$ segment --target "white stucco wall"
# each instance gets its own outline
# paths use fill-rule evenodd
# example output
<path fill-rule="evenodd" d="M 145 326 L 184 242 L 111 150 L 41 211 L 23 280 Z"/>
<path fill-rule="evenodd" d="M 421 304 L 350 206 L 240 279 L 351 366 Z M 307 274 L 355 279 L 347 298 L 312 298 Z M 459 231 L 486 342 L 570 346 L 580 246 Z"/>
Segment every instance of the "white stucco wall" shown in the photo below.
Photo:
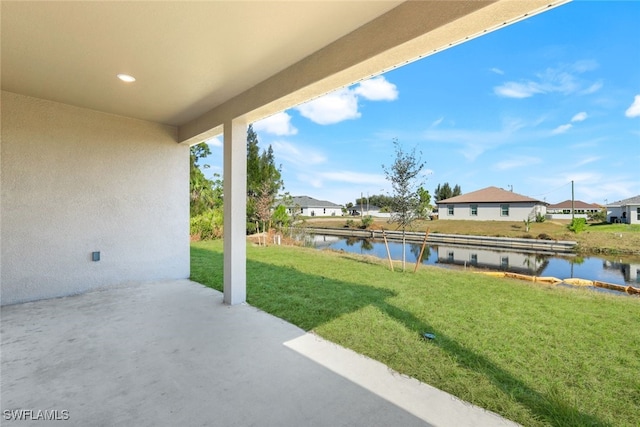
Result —
<path fill-rule="evenodd" d="M 342 216 L 342 210 L 340 207 L 336 208 L 311 207 L 310 207 L 304 207 L 302 215 L 316 216 L 320 216 L 324 217 L 329 216 Z"/>
<path fill-rule="evenodd" d="M 188 196 L 189 146 L 175 143 L 176 128 L 107 114 L 2 91 L 1 194 L 1 295 L 3 304 L 74 294 L 101 287 L 131 282 L 184 278 L 189 277 L 189 201 Z M 91 262 L 92 251 L 101 251 L 101 261 Z"/>
<path fill-rule="evenodd" d="M 509 205 L 509 216 L 501 216 L 501 207 L 502 203 L 477 203 L 478 208 L 476 217 L 471 215 L 471 211 L 470 204 L 454 204 L 454 215 L 448 215 L 448 204 L 438 204 L 438 218 L 441 220 L 476 220 L 485 221 L 489 220 L 506 221 L 522 221 L 531 215 L 534 220 L 537 212 L 545 214 L 546 210 L 544 205 L 535 205 L 532 203 L 503 203 Z"/>
<path fill-rule="evenodd" d="M 640 224 L 640 220 L 638 210 L 640 207 L 640 205 L 624 205 L 626 206 L 607 207 L 607 222 L 613 222 L 615 217 L 615 222 L 620 222 L 630 224 Z M 624 218 L 622 217 L 624 212 Z"/>

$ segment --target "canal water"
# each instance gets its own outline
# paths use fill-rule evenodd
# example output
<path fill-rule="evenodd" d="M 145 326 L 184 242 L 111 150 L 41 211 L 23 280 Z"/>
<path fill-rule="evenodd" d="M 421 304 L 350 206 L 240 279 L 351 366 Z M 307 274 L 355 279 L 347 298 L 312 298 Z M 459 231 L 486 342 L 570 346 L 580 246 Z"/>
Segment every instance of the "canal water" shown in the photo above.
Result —
<path fill-rule="evenodd" d="M 461 268 L 470 267 L 495 271 L 506 271 L 534 276 L 551 276 L 559 279 L 578 278 L 589 280 L 596 280 L 616 284 L 640 287 L 640 263 L 627 263 L 611 261 L 595 256 L 584 257 L 573 255 L 551 255 L 547 254 L 515 252 L 507 250 L 448 245 L 426 245 L 422 258 L 422 264 L 431 265 L 448 268 Z M 387 259 L 387 251 L 384 242 L 376 240 L 315 235 L 312 242 L 317 249 L 329 249 L 379 257 Z M 421 249 L 421 244 L 406 244 L 406 263 L 415 264 Z M 388 242 L 392 260 L 402 260 L 402 244 L 398 242 Z"/>

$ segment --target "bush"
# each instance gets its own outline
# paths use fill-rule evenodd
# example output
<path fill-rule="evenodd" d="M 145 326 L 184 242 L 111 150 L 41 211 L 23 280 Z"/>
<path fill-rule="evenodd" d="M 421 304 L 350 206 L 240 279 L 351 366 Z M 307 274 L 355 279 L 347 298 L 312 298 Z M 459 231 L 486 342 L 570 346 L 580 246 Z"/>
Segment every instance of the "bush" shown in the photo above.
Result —
<path fill-rule="evenodd" d="M 541 223 L 545 222 L 546 218 L 546 216 L 544 214 L 540 213 L 538 213 L 535 218 L 535 222 L 537 223 Z"/>
<path fill-rule="evenodd" d="M 584 218 L 574 218 L 570 224 L 568 225 L 568 229 L 573 232 L 577 234 L 585 230 L 586 230 L 587 226 L 586 219 Z"/>
<path fill-rule="evenodd" d="M 354 228 L 355 224 L 353 220 L 351 219 L 347 219 L 346 222 L 345 227 L 348 228 Z"/>
<path fill-rule="evenodd" d="M 588 218 L 589 221 L 602 223 L 606 222 L 607 217 L 606 212 L 604 209 L 597 212 L 591 212 L 587 214 Z"/>
<path fill-rule="evenodd" d="M 372 225 L 374 221 L 372 216 L 370 215 L 366 216 L 361 219 L 361 228 L 366 229 L 370 227 Z"/>
<path fill-rule="evenodd" d="M 286 206 L 280 205 L 274 210 L 271 218 L 273 223 L 280 229 L 285 228 L 289 226 L 291 221 L 291 216 L 287 212 Z"/>
<path fill-rule="evenodd" d="M 190 219 L 190 234 L 194 240 L 206 240 L 222 238 L 223 232 L 223 212 L 221 208 L 211 210 L 207 211 Z"/>

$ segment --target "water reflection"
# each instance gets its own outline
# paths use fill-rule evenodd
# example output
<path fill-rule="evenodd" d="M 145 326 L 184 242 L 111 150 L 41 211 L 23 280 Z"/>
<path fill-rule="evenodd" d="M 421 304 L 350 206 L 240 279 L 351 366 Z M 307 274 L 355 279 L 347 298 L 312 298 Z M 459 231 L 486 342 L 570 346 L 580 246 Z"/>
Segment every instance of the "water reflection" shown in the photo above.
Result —
<path fill-rule="evenodd" d="M 481 269 L 504 271 L 537 276 L 552 276 L 560 279 L 577 278 L 602 281 L 616 284 L 638 286 L 640 282 L 640 263 L 630 263 L 614 262 L 595 256 L 586 257 L 567 255 L 553 255 L 450 245 L 428 245 L 421 258 L 422 264 L 461 268 L 470 267 Z M 384 242 L 375 240 L 355 238 L 345 238 L 333 236 L 313 236 L 313 245 L 319 249 L 331 249 L 385 258 L 387 254 Z M 410 263 L 415 263 L 420 253 L 422 244 L 408 243 L 406 260 Z M 397 242 L 389 242 L 389 248 L 392 260 L 402 260 L 402 244 Z"/>

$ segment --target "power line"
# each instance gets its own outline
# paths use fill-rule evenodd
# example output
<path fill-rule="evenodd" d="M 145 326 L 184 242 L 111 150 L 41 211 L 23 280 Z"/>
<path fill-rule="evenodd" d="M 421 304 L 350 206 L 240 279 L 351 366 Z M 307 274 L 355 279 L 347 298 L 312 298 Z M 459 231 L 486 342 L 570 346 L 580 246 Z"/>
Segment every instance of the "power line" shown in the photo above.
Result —
<path fill-rule="evenodd" d="M 557 191 L 561 189 L 570 185 L 571 185 L 571 182 L 567 182 L 567 183 L 560 186 L 547 192 L 529 196 L 532 197 L 537 197 L 544 196 Z"/>

